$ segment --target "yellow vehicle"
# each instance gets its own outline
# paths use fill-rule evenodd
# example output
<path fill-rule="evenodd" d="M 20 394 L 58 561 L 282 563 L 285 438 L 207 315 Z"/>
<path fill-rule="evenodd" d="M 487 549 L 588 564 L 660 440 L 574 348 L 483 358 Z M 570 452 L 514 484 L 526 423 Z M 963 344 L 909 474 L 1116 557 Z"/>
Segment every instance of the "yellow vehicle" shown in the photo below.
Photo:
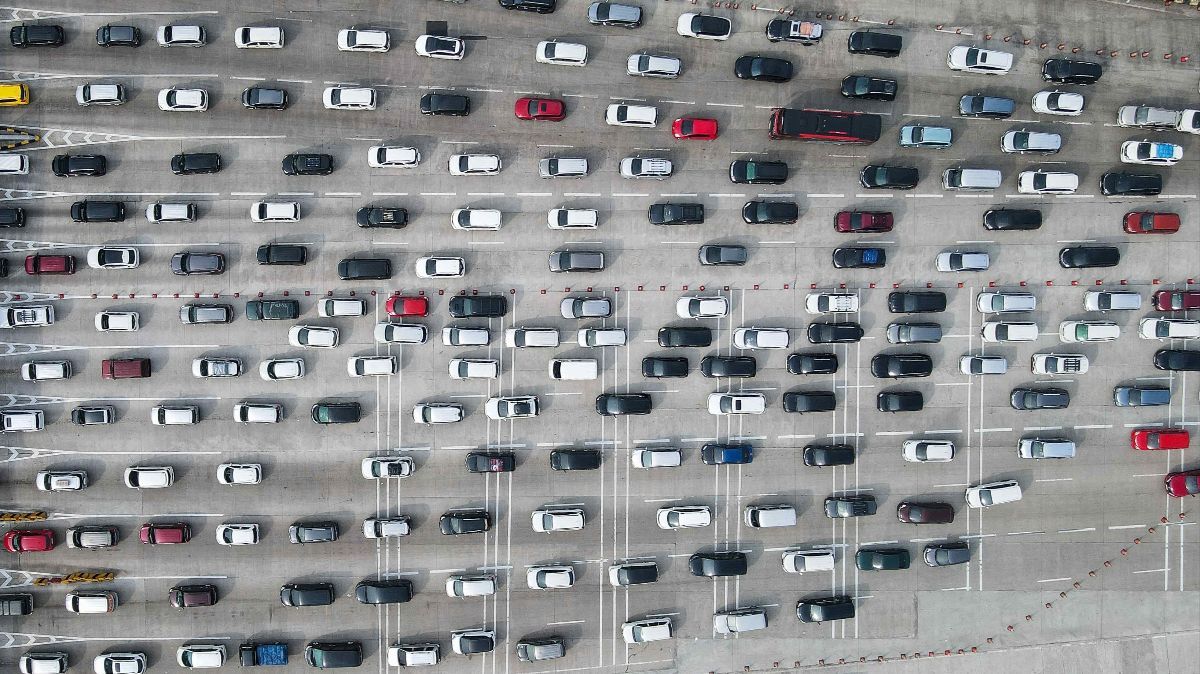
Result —
<path fill-rule="evenodd" d="M 26 84 L 20 83 L 0 83 L 0 107 L 5 107 L 27 105 L 29 102 L 29 90 Z"/>

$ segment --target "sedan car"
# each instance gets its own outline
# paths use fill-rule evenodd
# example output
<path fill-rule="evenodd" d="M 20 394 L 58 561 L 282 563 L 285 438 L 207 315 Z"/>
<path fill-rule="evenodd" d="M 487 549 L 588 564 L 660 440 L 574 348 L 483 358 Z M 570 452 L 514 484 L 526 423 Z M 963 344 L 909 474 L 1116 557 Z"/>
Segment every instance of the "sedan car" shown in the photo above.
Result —
<path fill-rule="evenodd" d="M 495 420 L 505 420 L 536 417 L 539 412 L 539 405 L 537 396 L 510 396 L 506 397 L 495 397 L 488 399 L 485 405 L 485 412 L 488 418 Z"/>
<path fill-rule="evenodd" d="M 563 318 L 572 319 L 595 318 L 604 318 L 612 315 L 612 303 L 610 299 L 605 297 L 583 297 L 581 298 L 567 298 L 562 300 L 560 304 L 560 314 Z"/>
<path fill-rule="evenodd" d="M 1164 479 L 1164 486 L 1165 490 L 1169 496 L 1177 497 L 1192 496 L 1200 495 L 1200 470 L 1193 470 L 1191 471 L 1175 472 L 1167 474 Z"/>
<path fill-rule="evenodd" d="M 260 539 L 259 525 L 252 523 L 219 524 L 214 531 L 217 543 L 224 546 L 233 546 L 254 545 L 259 543 Z"/>
<path fill-rule="evenodd" d="M 365 479 L 376 479 L 405 478 L 411 476 L 415 470 L 415 461 L 409 456 L 386 456 L 384 457 L 367 457 L 362 460 L 360 466 L 361 475 Z"/>
<path fill-rule="evenodd" d="M 949 566 L 967 563 L 970 559 L 969 545 L 965 542 L 956 542 L 952 543 L 927 544 L 923 552 L 923 560 L 928 566 L 933 567 Z"/>
<path fill-rule="evenodd" d="M 850 75 L 842 80 L 840 92 L 842 96 L 849 98 L 888 101 L 894 101 L 899 86 L 895 80 L 864 75 Z"/>
<path fill-rule="evenodd" d="M 1011 70 L 1014 58 L 1011 53 L 968 46 L 958 45 L 950 49 L 947 56 L 947 66 L 952 70 L 985 74 L 1005 74 Z"/>
<path fill-rule="evenodd" d="M 699 552 L 690 556 L 688 563 L 688 568 L 692 575 L 704 577 L 716 577 L 741 576 L 747 573 L 748 564 L 746 554 L 738 551 L 730 551 L 728 552 Z"/>
<path fill-rule="evenodd" d="M 1077 116 L 1081 114 L 1084 108 L 1085 97 L 1081 94 L 1055 90 L 1051 91 L 1042 91 L 1035 94 L 1032 100 L 1032 107 L 1034 112 L 1064 116 Z"/>
<path fill-rule="evenodd" d="M 675 139 L 714 140 L 718 135 L 718 120 L 707 118 L 682 117 L 675 120 L 672 124 L 672 134 Z"/>
<path fill-rule="evenodd" d="M 97 269 L 130 269 L 137 268 L 140 264 L 140 255 L 138 249 L 133 247 L 96 247 L 88 250 L 87 257 L 87 263 L 90 268 Z"/>
<path fill-rule="evenodd" d="M 1130 442 L 1133 449 L 1144 451 L 1186 449 L 1190 447 L 1190 434 L 1188 430 L 1180 428 L 1153 428 L 1151 429 L 1136 429 L 1130 432 Z"/>
<path fill-rule="evenodd" d="M 521 97 L 515 102 L 514 113 L 517 118 L 523 120 L 546 121 L 562 121 L 566 115 L 566 110 L 564 102 L 558 99 L 527 97 Z"/>
<path fill-rule="evenodd" d="M 445 513 L 439 519 L 439 529 L 443 535 L 458 535 L 487 532 L 490 528 L 490 514 L 485 510 L 453 510 Z"/>
<path fill-rule="evenodd" d="M 856 211 L 840 211 L 835 215 L 834 222 L 835 230 L 844 233 L 875 233 L 890 232 L 893 228 L 894 218 L 892 212 Z"/>
<path fill-rule="evenodd" d="M 659 508 L 656 515 L 657 524 L 660 529 L 667 530 L 672 530 L 688 528 L 702 528 L 711 525 L 711 516 L 710 507 L 703 505 L 685 505 L 681 506 L 667 506 Z"/>
<path fill-rule="evenodd" d="M 1122 163 L 1169 166 L 1176 164 L 1182 159 L 1183 153 L 1182 146 L 1170 143 L 1152 142 L 1148 140 L 1141 141 L 1127 141 L 1122 143 L 1120 151 L 1120 159 Z"/>
<path fill-rule="evenodd" d="M 1097 63 L 1064 58 L 1050 58 L 1045 61 L 1042 70 L 1042 76 L 1045 81 L 1061 84 L 1086 85 L 1096 83 L 1102 76 L 1102 67 Z"/>
<path fill-rule="evenodd" d="M 902 458 L 908 462 L 948 462 L 953 459 L 955 450 L 953 442 L 946 440 L 905 440 L 902 446 Z"/>
<path fill-rule="evenodd" d="M 192 362 L 192 375 L 199 378 L 211 378 L 238 377 L 242 372 L 242 364 L 240 360 L 235 358 L 195 358 Z"/>
<path fill-rule="evenodd" d="M 791 80 L 794 72 L 793 64 L 789 60 L 772 57 L 746 55 L 738 58 L 734 65 L 734 74 L 738 79 L 778 83 L 783 83 Z"/>
<path fill-rule="evenodd" d="M 1023 231 L 1040 229 L 1043 220 L 1041 211 L 1034 209 L 992 209 L 984 212 L 983 223 L 984 228 L 988 230 L 1009 231 Z"/>
<path fill-rule="evenodd" d="M 216 475 L 218 483 L 224 485 L 250 485 L 259 484 L 262 479 L 262 466 L 258 464 L 246 464 L 222 463 L 217 468 Z"/>

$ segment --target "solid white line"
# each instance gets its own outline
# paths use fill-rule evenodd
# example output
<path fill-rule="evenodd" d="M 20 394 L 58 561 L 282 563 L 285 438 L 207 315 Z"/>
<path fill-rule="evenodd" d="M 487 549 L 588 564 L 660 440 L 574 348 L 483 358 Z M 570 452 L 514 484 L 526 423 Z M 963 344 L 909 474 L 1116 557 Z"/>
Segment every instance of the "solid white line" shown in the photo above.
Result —
<path fill-rule="evenodd" d="M 1074 533 L 1096 531 L 1095 527 L 1089 527 L 1085 528 L 1081 528 L 1064 530 L 1059 530 L 1058 533 Z"/>
<path fill-rule="evenodd" d="M 1010 427 L 999 427 L 995 428 L 981 428 L 975 429 L 979 433 L 1004 432 L 1011 432 L 1013 429 Z"/>
<path fill-rule="evenodd" d="M 355 197 L 362 196 L 361 192 L 327 192 L 322 196 L 331 197 Z"/>
<path fill-rule="evenodd" d="M 1156 573 L 1166 572 L 1170 570 L 1169 568 L 1161 568 L 1159 569 L 1154 569 L 1144 570 L 1132 571 L 1133 574 Z"/>
<path fill-rule="evenodd" d="M 927 434 L 953 434 L 962 433 L 962 429 L 942 429 L 940 430 L 934 430 L 926 431 Z"/>
<path fill-rule="evenodd" d="M 560 621 L 547 623 L 547 626 L 567 625 L 572 624 L 581 624 L 586 622 L 586 620 L 572 620 L 570 621 Z M 555 671 L 561 671 L 560 669 Z"/>
<path fill-rule="evenodd" d="M 1036 535 L 1045 534 L 1045 531 L 1024 531 L 1020 532 L 1007 532 L 1007 535 L 1017 536 L 1018 535 Z"/>
<path fill-rule="evenodd" d="M 962 487 L 969 486 L 969 483 L 952 483 L 948 484 L 939 484 L 931 485 L 935 488 L 954 487 Z"/>
<path fill-rule="evenodd" d="M 1128 529 L 1141 528 L 1146 525 L 1140 524 L 1134 524 L 1132 525 L 1115 525 L 1107 527 L 1110 530 L 1121 530 Z"/>
<path fill-rule="evenodd" d="M 817 194 L 811 193 L 806 195 L 807 197 L 812 198 L 844 198 L 844 194 L 823 193 Z"/>
<path fill-rule="evenodd" d="M 1063 577 L 1059 578 L 1041 579 L 1034 581 L 1038 583 L 1059 582 L 1068 580 L 1072 579 L 1069 577 Z"/>
<path fill-rule="evenodd" d="M 1034 483 L 1035 482 L 1056 482 L 1069 481 L 1073 481 L 1073 478 L 1055 478 L 1053 479 L 1035 479 Z"/>

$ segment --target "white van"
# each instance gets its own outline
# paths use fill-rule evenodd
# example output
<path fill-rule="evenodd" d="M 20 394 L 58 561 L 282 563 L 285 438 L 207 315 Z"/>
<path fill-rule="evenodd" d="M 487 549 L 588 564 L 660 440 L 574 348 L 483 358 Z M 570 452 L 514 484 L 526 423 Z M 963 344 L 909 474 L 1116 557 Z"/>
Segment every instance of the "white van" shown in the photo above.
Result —
<path fill-rule="evenodd" d="M 556 65 L 581 67 L 586 65 L 588 61 L 588 50 L 585 44 L 552 41 L 540 41 L 536 48 L 535 58 L 537 62 Z"/>
<path fill-rule="evenodd" d="M 176 222 L 192 222 L 196 220 L 196 205 L 191 203 L 151 203 L 146 210 L 146 219 L 151 223 Z"/>
<path fill-rule="evenodd" d="M 790 550 L 783 553 L 782 560 L 784 571 L 790 573 L 831 572 L 835 569 L 835 555 L 833 549 L 821 549 L 817 550 Z"/>
<path fill-rule="evenodd" d="M 68 611 L 79 614 L 93 614 L 110 613 L 114 611 L 118 604 L 117 594 L 113 591 L 84 591 L 78 590 L 67 593 L 65 600 L 65 606 Z"/>
<path fill-rule="evenodd" d="M 29 165 L 28 158 L 25 154 L 4 153 L 0 155 L 0 175 L 24 175 L 29 173 Z"/>
<path fill-rule="evenodd" d="M 508 328 L 505 333 L 505 345 L 511 348 L 544 347 L 557 347 L 559 343 L 559 335 L 557 329 L 551 328 Z"/>
<path fill-rule="evenodd" d="M 944 171 L 942 175 L 942 185 L 945 190 L 993 190 L 1000 187 L 1002 180 L 1002 173 L 998 170 L 963 168 L 951 168 Z"/>
<path fill-rule="evenodd" d="M 969 487 L 965 492 L 965 499 L 968 506 L 972 508 L 986 508 L 994 505 L 1015 502 L 1021 500 L 1022 492 L 1019 483 L 1015 480 L 1005 480 Z"/>
<path fill-rule="evenodd" d="M 768 505 L 751 505 L 746 507 L 744 511 L 744 520 L 747 526 L 754 528 L 768 528 L 794 526 L 797 521 L 795 508 L 787 504 L 772 504 Z"/>
<path fill-rule="evenodd" d="M 1039 332 L 1037 324 L 1032 322 L 990 321 L 983 323 L 980 333 L 984 342 L 1020 342 L 1035 341 L 1038 337 Z"/>
<path fill-rule="evenodd" d="M 598 361 L 594 359 L 551 359 L 548 368 L 550 378 L 554 380 L 595 380 L 598 376 Z"/>
<path fill-rule="evenodd" d="M 629 621 L 622 624 L 622 633 L 625 643 L 630 644 L 644 643 L 668 639 L 672 638 L 672 620 L 668 617 L 663 617 Z"/>
<path fill-rule="evenodd" d="M 767 619 L 765 610 L 757 606 L 716 612 L 713 617 L 714 632 L 721 634 L 739 633 L 763 629 L 767 628 Z"/>
<path fill-rule="evenodd" d="M 596 229 L 598 220 L 597 210 L 591 209 L 579 209 L 556 208 L 548 210 L 547 224 L 550 229 L 564 230 L 569 229 Z"/>

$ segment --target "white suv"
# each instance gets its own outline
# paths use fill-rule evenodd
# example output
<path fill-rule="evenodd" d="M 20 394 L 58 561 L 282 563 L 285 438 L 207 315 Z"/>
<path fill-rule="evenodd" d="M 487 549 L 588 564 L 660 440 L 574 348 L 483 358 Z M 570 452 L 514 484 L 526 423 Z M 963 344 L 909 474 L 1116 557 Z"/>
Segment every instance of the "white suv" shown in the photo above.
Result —
<path fill-rule="evenodd" d="M 368 87 L 345 87 L 335 86 L 326 88 L 323 93 L 323 104 L 326 109 L 357 110 L 375 110 L 377 97 L 375 89 Z"/>
<path fill-rule="evenodd" d="M 641 178 L 664 179 L 673 174 L 673 165 L 670 160 L 659 158 L 644 158 L 635 156 L 623 158 L 620 164 L 620 174 L 626 178 Z"/>
<path fill-rule="evenodd" d="M 350 28 L 339 31 L 337 41 L 339 51 L 382 52 L 387 52 L 390 47 L 389 34 L 384 30 Z"/>
<path fill-rule="evenodd" d="M 656 126 L 658 117 L 656 107 L 647 105 L 611 104 L 606 108 L 605 120 L 608 125 L 617 126 L 627 126 L 651 128 Z"/>
<path fill-rule="evenodd" d="M 847 293 L 809 293 L 806 298 L 805 307 L 808 314 L 840 313 L 845 312 L 859 312 L 860 301 L 857 294 Z"/>
<path fill-rule="evenodd" d="M 257 223 L 268 222 L 297 222 L 300 218 L 300 211 L 298 202 L 255 202 L 250 208 L 250 217 L 252 221 Z"/>
<path fill-rule="evenodd" d="M 285 43 L 284 30 L 280 27 L 238 27 L 235 32 L 234 37 L 237 48 L 263 48 L 278 49 L 283 47 Z"/>
<path fill-rule="evenodd" d="M 1077 174 L 1066 172 L 1051 172 L 1039 170 L 1035 171 L 1022 171 L 1018 177 L 1018 192 L 1024 194 L 1074 194 L 1079 187 L 1079 178 Z"/>
<path fill-rule="evenodd" d="M 403 167 L 410 167 L 419 165 L 421 158 L 418 148 L 409 147 L 377 145 L 369 147 L 367 158 L 368 166 L 374 168 Z"/>
<path fill-rule="evenodd" d="M 489 154 L 453 154 L 448 161 L 448 167 L 450 174 L 455 176 L 478 175 L 496 175 L 502 170 L 502 161 L 497 155 Z"/>

